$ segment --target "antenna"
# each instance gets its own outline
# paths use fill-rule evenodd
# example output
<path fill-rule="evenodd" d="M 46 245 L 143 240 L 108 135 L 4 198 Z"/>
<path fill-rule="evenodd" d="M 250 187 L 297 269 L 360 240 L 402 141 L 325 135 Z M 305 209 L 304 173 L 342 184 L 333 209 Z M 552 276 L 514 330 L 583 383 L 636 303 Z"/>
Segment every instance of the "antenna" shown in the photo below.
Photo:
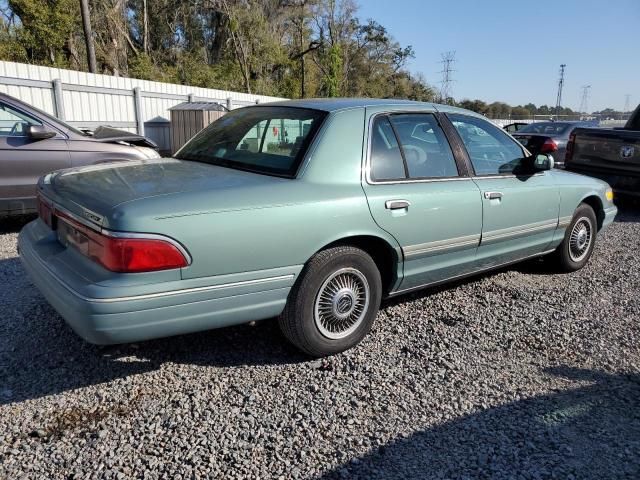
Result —
<path fill-rule="evenodd" d="M 624 106 L 623 113 L 626 113 L 630 111 L 630 103 L 631 95 L 629 94 L 625 94 L 625 102 Z"/>
<path fill-rule="evenodd" d="M 581 113 L 587 114 L 588 106 L 588 100 L 590 92 L 591 86 L 592 85 L 585 85 L 581 87 L 582 92 L 580 106 L 578 112 Z"/>
<path fill-rule="evenodd" d="M 560 70 L 559 74 L 560 76 L 558 84 L 558 90 L 557 97 L 555 113 L 557 119 L 561 107 L 562 95 L 562 91 L 564 83 L 564 75 L 566 64 L 561 64 L 560 66 Z"/>
<path fill-rule="evenodd" d="M 440 95 L 440 103 L 446 103 L 447 99 L 451 96 L 451 88 L 453 81 L 452 74 L 454 71 L 452 67 L 455 62 L 455 51 L 449 51 L 441 54 L 442 61 L 440 62 L 443 66 L 441 73 L 442 75 Z"/>

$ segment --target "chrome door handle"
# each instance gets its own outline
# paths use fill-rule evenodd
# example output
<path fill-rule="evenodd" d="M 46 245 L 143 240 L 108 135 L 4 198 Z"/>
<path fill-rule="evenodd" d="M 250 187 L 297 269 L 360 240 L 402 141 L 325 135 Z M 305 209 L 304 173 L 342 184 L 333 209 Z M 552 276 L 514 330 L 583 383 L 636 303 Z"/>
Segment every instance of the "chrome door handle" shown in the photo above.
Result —
<path fill-rule="evenodd" d="M 410 206 L 410 202 L 406 200 L 402 200 L 398 199 L 400 200 L 387 200 L 385 203 L 385 208 L 390 210 L 403 209 L 407 208 Z"/>
<path fill-rule="evenodd" d="M 487 199 L 500 199 L 503 197 L 503 193 L 501 192 L 493 192 L 487 191 L 485 192 L 484 193 L 484 198 Z"/>

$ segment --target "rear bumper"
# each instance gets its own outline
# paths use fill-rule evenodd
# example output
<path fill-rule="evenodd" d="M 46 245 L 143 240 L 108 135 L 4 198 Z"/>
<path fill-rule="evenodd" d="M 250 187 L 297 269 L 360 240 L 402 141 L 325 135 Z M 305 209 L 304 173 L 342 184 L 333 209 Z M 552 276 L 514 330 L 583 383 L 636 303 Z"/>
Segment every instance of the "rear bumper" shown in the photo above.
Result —
<path fill-rule="evenodd" d="M 286 271 L 275 269 L 275 275 L 230 282 L 227 275 L 223 278 L 209 277 L 208 284 L 195 286 L 191 282 L 179 281 L 185 288 L 166 290 L 169 284 L 175 287 L 176 282 L 166 282 L 153 285 L 145 284 L 143 288 L 130 287 L 126 296 L 122 296 L 122 289 L 87 284 L 86 288 L 78 288 L 77 278 L 58 263 L 52 261 L 51 244 L 54 239 L 41 237 L 42 226 L 36 221 L 27 225 L 19 235 L 18 245 L 22 262 L 32 281 L 48 301 L 79 336 L 93 344 L 107 344 L 126 343 L 223 327 L 277 316 L 283 310 L 288 294 L 299 269 L 293 266 Z M 100 292 L 99 296 L 87 296 L 88 292 Z"/>

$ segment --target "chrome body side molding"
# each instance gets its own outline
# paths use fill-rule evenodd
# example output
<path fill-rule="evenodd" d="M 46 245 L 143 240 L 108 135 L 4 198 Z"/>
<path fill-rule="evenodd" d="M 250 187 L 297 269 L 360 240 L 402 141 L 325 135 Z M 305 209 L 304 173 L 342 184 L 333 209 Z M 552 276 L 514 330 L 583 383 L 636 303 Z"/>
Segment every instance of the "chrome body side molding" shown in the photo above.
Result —
<path fill-rule="evenodd" d="M 556 229 L 558 225 L 558 220 L 548 220 L 545 221 L 522 225 L 520 226 L 491 231 L 483 233 L 482 237 L 481 244 L 487 244 L 497 241 L 501 241 L 528 235 L 540 233 Z"/>
<path fill-rule="evenodd" d="M 403 247 L 402 251 L 406 259 L 410 259 L 432 253 L 444 253 L 449 250 L 456 250 L 461 248 L 477 246 L 480 241 L 480 234 L 472 235 L 452 238 L 443 240 L 430 242 Z"/>

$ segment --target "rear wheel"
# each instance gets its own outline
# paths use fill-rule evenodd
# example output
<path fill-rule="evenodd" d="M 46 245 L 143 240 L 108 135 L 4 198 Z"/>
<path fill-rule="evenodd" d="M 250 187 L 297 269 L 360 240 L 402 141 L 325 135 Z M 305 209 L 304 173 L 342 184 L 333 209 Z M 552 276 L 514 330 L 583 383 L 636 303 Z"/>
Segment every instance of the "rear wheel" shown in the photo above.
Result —
<path fill-rule="evenodd" d="M 370 330 L 378 310 L 381 298 L 381 278 L 375 263 L 366 252 L 351 246 L 342 246 L 325 250 L 315 255 L 304 268 L 290 295 L 284 311 L 279 318 L 279 324 L 285 336 L 297 347 L 309 355 L 320 357 L 334 354 L 348 349 L 359 343 Z"/>
<path fill-rule="evenodd" d="M 576 210 L 572 219 L 565 232 L 565 237 L 554 253 L 558 266 L 562 271 L 569 272 L 575 271 L 581 269 L 588 261 L 592 254 L 597 233 L 597 223 L 596 216 L 593 210 L 589 205 L 581 204 Z"/>

